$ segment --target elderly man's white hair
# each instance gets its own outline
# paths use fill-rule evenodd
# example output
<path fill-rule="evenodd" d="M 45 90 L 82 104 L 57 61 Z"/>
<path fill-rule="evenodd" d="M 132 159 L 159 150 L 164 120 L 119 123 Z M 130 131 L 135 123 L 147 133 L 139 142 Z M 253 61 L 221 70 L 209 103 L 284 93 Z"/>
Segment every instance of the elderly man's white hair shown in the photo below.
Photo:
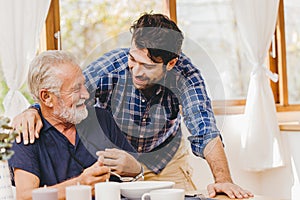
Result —
<path fill-rule="evenodd" d="M 33 97 L 36 101 L 40 101 L 39 96 L 39 91 L 42 89 L 46 89 L 51 92 L 53 92 L 57 95 L 60 96 L 59 90 L 62 84 L 62 81 L 58 79 L 55 75 L 55 68 L 62 64 L 69 63 L 79 66 L 77 59 L 73 55 L 68 52 L 59 50 L 50 50 L 43 52 L 34 58 L 30 65 L 28 76 L 28 86 Z"/>

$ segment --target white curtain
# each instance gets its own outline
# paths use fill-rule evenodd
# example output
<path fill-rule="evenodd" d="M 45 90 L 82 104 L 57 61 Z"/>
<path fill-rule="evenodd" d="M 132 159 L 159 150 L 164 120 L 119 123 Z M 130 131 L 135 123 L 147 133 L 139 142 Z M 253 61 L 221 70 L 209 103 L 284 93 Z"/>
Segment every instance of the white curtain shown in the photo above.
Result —
<path fill-rule="evenodd" d="M 36 54 L 41 31 L 47 15 L 50 4 L 50 0 L 0 0 L 0 29 L 1 27 L 0 36 L 1 40 L 0 45 L 0 53 L 3 73 L 6 82 L 9 88 L 9 92 L 4 99 L 3 103 L 5 110 L 5 115 L 11 118 L 29 106 L 28 102 L 19 90 L 26 80 L 30 62 Z"/>
<path fill-rule="evenodd" d="M 269 71 L 266 67 L 266 61 L 267 55 L 275 29 L 279 4 L 279 0 L 234 0 L 234 8 L 236 12 L 237 24 L 244 42 L 247 48 L 247 55 L 253 66 L 252 73 L 251 73 L 245 110 L 245 115 L 247 124 L 241 138 L 242 140 L 241 162 L 243 162 L 244 169 L 254 171 L 260 171 L 276 167 L 283 166 L 283 161 L 281 147 L 280 132 L 276 115 L 276 109 L 272 92 L 269 82 L 269 79 L 276 82 L 278 80 L 278 76 Z"/>

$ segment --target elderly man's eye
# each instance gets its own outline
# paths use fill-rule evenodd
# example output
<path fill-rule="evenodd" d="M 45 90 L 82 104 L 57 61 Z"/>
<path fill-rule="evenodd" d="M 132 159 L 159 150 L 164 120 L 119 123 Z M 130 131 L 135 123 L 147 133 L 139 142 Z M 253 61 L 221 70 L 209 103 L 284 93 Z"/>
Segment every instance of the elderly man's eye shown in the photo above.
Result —
<path fill-rule="evenodd" d="M 80 87 L 75 87 L 77 88 L 74 88 L 73 92 L 77 92 L 76 93 L 80 91 Z"/>
<path fill-rule="evenodd" d="M 130 56 L 129 55 L 129 60 L 133 62 L 136 62 L 134 58 Z"/>

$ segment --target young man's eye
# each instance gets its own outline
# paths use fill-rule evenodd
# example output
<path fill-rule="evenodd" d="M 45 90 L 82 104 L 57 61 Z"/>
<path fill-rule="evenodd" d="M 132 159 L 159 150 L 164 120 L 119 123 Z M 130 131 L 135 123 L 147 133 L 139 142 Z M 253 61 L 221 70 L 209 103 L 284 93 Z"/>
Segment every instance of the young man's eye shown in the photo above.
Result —
<path fill-rule="evenodd" d="M 148 69 L 154 68 L 153 67 L 153 65 L 144 64 L 144 67 Z"/>

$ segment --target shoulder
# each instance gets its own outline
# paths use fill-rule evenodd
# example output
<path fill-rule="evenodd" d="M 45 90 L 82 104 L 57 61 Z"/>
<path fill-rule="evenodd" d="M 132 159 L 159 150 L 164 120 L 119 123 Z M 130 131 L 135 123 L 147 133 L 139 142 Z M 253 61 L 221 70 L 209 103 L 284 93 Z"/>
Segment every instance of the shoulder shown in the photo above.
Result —
<path fill-rule="evenodd" d="M 200 73 L 200 72 L 197 67 L 193 64 L 190 58 L 188 57 L 183 53 L 182 52 L 179 56 L 178 60 L 175 66 L 174 67 L 175 70 L 186 76 L 190 75 L 192 73 Z"/>
<path fill-rule="evenodd" d="M 200 70 L 194 65 L 189 57 L 188 57 L 183 53 L 181 53 L 176 64 L 173 69 L 172 72 L 173 75 L 176 76 L 176 80 L 182 83 L 184 83 L 184 85 L 188 84 L 188 85 L 192 84 L 196 84 L 203 81 L 203 79 Z"/>
<path fill-rule="evenodd" d="M 19 167 L 25 165 L 31 166 L 36 159 L 37 151 L 39 144 L 39 140 L 41 139 L 37 139 L 33 144 L 29 144 L 25 145 L 24 144 L 22 140 L 21 143 L 17 143 L 15 142 L 12 147 L 12 150 L 14 153 L 10 160 L 9 159 L 9 164 L 13 167 Z"/>
<path fill-rule="evenodd" d="M 42 128 L 39 134 L 39 138 L 37 139 L 35 139 L 33 143 L 25 144 L 24 143 L 23 138 L 20 143 L 13 142 L 12 150 L 14 151 L 14 154 L 22 154 L 28 152 L 26 153 L 33 152 L 31 153 L 36 153 L 40 146 L 43 146 L 43 143 L 45 143 L 47 139 L 46 135 L 47 135 L 43 128 Z"/>
<path fill-rule="evenodd" d="M 117 48 L 119 49 L 115 49 L 106 53 L 102 56 L 97 59 L 96 62 L 99 61 L 97 62 L 103 61 L 113 63 L 118 62 L 122 62 L 127 61 L 127 59 L 129 52 L 129 48 Z"/>
<path fill-rule="evenodd" d="M 124 70 L 127 66 L 128 58 L 129 48 L 118 48 L 106 53 L 102 56 L 100 57 L 89 65 L 87 67 L 84 71 L 95 69 L 96 70 L 99 72 L 106 73 L 110 73 Z"/>

